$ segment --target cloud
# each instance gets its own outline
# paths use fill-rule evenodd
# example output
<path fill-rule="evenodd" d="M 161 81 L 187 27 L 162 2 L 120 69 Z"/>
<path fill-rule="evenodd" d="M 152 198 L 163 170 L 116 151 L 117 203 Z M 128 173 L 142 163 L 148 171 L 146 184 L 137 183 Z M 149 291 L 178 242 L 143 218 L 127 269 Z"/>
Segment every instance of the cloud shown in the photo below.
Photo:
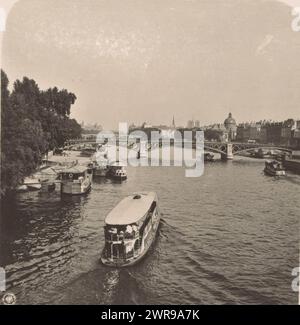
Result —
<path fill-rule="evenodd" d="M 282 2 L 292 7 L 300 7 L 300 0 L 278 0 L 276 1 Z"/>

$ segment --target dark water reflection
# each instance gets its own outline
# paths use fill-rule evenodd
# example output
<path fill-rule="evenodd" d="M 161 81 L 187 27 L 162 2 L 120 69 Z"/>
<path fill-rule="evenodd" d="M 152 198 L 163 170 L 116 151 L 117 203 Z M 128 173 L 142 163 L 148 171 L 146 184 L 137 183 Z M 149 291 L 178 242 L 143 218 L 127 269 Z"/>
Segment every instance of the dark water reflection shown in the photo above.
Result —
<path fill-rule="evenodd" d="M 17 295 L 18 303 L 24 304 L 39 303 L 127 304 L 178 303 L 297 303 L 297 296 L 291 289 L 291 270 L 298 265 L 299 249 L 299 225 L 300 205 L 299 200 L 300 176 L 289 174 L 286 178 L 276 179 L 262 174 L 263 162 L 243 159 L 227 163 L 217 162 L 206 166 L 204 176 L 195 179 L 185 178 L 183 168 L 128 168 L 128 181 L 121 184 L 103 180 L 94 181 L 92 192 L 84 197 L 61 198 L 58 192 L 43 194 L 36 192 L 21 194 L 15 198 L 3 202 L 1 209 L 0 236 L 0 265 L 5 267 L 8 275 L 7 289 Z M 103 244 L 103 221 L 105 216 L 122 197 L 139 190 L 154 190 L 158 192 L 163 218 L 155 244 L 146 258 L 137 265 L 126 269 L 115 269 L 102 266 L 98 261 Z"/>

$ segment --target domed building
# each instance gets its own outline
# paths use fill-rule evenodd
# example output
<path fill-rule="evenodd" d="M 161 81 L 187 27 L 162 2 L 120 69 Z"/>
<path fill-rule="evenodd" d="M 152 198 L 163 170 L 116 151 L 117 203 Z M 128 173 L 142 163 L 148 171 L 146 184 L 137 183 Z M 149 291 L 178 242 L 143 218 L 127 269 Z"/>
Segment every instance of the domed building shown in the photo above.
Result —
<path fill-rule="evenodd" d="M 231 113 L 229 113 L 228 118 L 225 119 L 224 124 L 225 127 L 228 133 L 228 140 L 230 141 L 235 139 L 236 138 L 237 130 L 237 124 L 234 118 L 233 118 Z"/>

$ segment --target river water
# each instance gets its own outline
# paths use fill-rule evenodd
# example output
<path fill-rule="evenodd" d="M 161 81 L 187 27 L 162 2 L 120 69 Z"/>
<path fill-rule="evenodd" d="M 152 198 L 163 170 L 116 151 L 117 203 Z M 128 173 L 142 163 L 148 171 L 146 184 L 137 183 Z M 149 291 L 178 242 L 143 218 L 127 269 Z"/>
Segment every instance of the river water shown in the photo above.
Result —
<path fill-rule="evenodd" d="M 289 174 L 285 177 L 277 179 L 263 175 L 263 161 L 235 157 L 235 161 L 206 163 L 204 175 L 198 178 L 186 178 L 182 167 L 128 167 L 128 180 L 120 184 L 105 180 L 94 181 L 92 190 L 87 196 L 61 198 L 58 191 L 49 194 L 34 192 L 20 194 L 2 203 L 0 230 L 0 264 L 7 271 L 7 291 L 15 293 L 19 304 L 192 304 L 240 304 L 244 303 L 277 304 L 297 304 L 297 294 L 290 289 L 293 278 L 290 271 L 299 264 L 300 176 Z M 103 266 L 98 260 L 104 243 L 103 228 L 104 217 L 123 197 L 139 190 L 153 190 L 158 193 L 162 220 L 156 241 L 147 255 L 139 264 L 128 268 L 116 269 Z"/>

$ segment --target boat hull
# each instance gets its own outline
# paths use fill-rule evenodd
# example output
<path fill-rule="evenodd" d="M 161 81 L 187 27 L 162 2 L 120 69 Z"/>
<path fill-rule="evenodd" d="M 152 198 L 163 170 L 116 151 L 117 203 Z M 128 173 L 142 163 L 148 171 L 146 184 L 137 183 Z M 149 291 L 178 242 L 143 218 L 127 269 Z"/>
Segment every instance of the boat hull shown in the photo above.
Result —
<path fill-rule="evenodd" d="M 41 191 L 44 192 L 53 192 L 55 190 L 56 186 L 56 184 L 54 183 L 42 183 Z"/>
<path fill-rule="evenodd" d="M 19 192 L 24 192 L 28 191 L 28 189 L 27 185 L 21 185 L 17 187 L 16 191 Z"/>
<path fill-rule="evenodd" d="M 119 181 L 123 181 L 127 179 L 127 176 L 124 175 L 120 176 L 114 175 L 110 175 L 109 178 L 113 180 Z"/>
<path fill-rule="evenodd" d="M 266 168 L 265 167 L 264 172 L 267 174 L 271 176 L 285 176 L 286 174 L 284 170 L 275 171 L 268 168 Z"/>
<path fill-rule="evenodd" d="M 107 173 L 107 169 L 103 169 L 95 168 L 93 172 L 93 175 L 99 177 L 106 177 Z"/>
<path fill-rule="evenodd" d="M 127 174 L 125 169 L 123 165 L 118 162 L 119 163 L 117 163 L 110 165 L 107 166 L 107 172 L 106 177 L 113 180 L 122 181 L 127 179 Z"/>
<path fill-rule="evenodd" d="M 37 191 L 41 189 L 42 185 L 40 184 L 26 184 L 26 185 L 28 189 L 28 190 L 33 191 Z"/>
<path fill-rule="evenodd" d="M 100 260 L 104 265 L 112 267 L 126 267 L 134 265 L 143 259 L 149 251 L 149 250 L 155 241 L 160 222 L 160 218 L 158 218 L 156 222 L 154 224 L 149 234 L 150 237 L 145 245 L 143 250 L 140 254 L 133 258 L 125 261 L 123 260 L 112 260 L 105 258 L 103 249 Z"/>
<path fill-rule="evenodd" d="M 87 187 L 78 189 L 79 188 L 69 187 L 71 186 L 66 187 L 65 184 L 62 184 L 61 190 L 61 194 L 64 195 L 69 195 L 67 196 L 76 195 L 83 195 L 89 193 L 91 189 L 91 183 L 89 183 L 89 185 Z"/>

